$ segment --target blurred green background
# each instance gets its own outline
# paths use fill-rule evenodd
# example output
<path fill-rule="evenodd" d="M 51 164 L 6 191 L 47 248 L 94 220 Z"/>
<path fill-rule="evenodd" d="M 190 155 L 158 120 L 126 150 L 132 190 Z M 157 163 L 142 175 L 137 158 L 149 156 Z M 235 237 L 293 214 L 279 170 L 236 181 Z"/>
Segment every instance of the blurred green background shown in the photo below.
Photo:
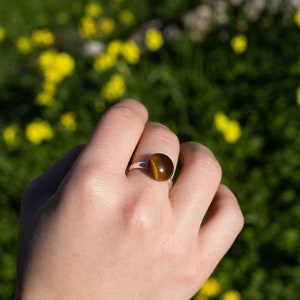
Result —
<path fill-rule="evenodd" d="M 46 169 L 73 146 L 85 142 L 104 110 L 122 98 L 135 97 L 147 106 L 152 120 L 166 123 L 183 141 L 195 140 L 209 146 L 221 163 L 223 170 L 223 180 L 236 193 L 245 216 L 245 227 L 230 251 L 217 268 L 208 286 L 198 293 L 197 299 L 216 299 L 231 300 L 246 299 L 293 300 L 300 299 L 300 221 L 299 183 L 300 175 L 300 142 L 298 135 L 300 123 L 300 24 L 299 1 L 236 0 L 200 1 L 167 0 L 159 2 L 152 0 L 129 1 L 115 0 L 108 1 L 44 0 L 8 1 L 0 0 L 0 251 L 0 299 L 13 299 L 15 284 L 15 254 L 21 194 L 27 184 Z"/>

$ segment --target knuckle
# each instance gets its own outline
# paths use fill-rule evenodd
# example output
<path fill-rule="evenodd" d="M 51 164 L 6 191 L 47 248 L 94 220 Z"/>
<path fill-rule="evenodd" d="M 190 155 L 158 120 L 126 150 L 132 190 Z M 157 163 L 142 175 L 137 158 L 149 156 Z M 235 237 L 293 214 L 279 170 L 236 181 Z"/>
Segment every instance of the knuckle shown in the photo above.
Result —
<path fill-rule="evenodd" d="M 138 238 L 143 238 L 143 239 L 151 234 L 156 234 L 157 224 L 156 219 L 151 210 L 149 206 L 151 201 L 148 195 L 146 199 L 144 195 L 139 195 L 133 199 L 135 200 L 128 201 L 126 205 L 123 208 L 123 217 L 126 229 L 129 234 L 134 236 Z"/>
<path fill-rule="evenodd" d="M 241 230 L 244 225 L 244 216 L 241 209 L 235 196 L 232 192 L 226 185 L 220 183 L 219 190 L 222 192 L 224 196 L 228 198 L 230 205 L 226 206 L 227 208 L 225 212 L 227 219 L 232 225 L 234 227 L 240 230 Z"/>
<path fill-rule="evenodd" d="M 80 168 L 80 172 L 77 172 L 70 177 L 66 184 L 65 188 L 70 195 L 72 195 L 72 199 L 78 203 L 79 201 L 80 207 L 86 207 L 87 205 L 92 203 L 99 199 L 99 195 L 105 194 L 105 179 L 102 180 L 96 167 L 90 164 L 88 164 Z"/>
<path fill-rule="evenodd" d="M 206 158 L 205 162 L 203 166 L 204 170 L 206 170 L 209 175 L 213 177 L 218 179 L 218 181 L 221 181 L 222 175 L 222 169 L 220 164 L 216 159 L 215 157 L 211 155 L 207 155 Z"/>
<path fill-rule="evenodd" d="M 148 234 L 146 233 L 150 232 L 153 227 L 153 222 L 152 218 L 149 217 L 149 214 L 148 214 L 143 211 L 139 210 L 132 216 L 131 223 L 133 226 L 135 233 L 138 233 L 138 236 Z"/>
<path fill-rule="evenodd" d="M 171 231 L 167 231 L 167 233 L 163 240 L 162 245 L 163 253 L 166 260 L 171 261 L 176 261 L 185 262 L 188 253 L 190 253 L 189 248 L 189 243 L 181 243 L 182 238 L 182 234 L 178 231 L 175 229 L 171 229 Z"/>
<path fill-rule="evenodd" d="M 144 122 L 144 119 L 142 118 L 143 114 L 138 113 L 134 110 L 124 105 L 119 104 L 121 105 L 116 105 L 111 108 L 109 116 L 113 119 L 118 121 L 118 122 L 123 124 L 127 126 L 136 126 L 137 123 Z"/>
<path fill-rule="evenodd" d="M 179 140 L 176 134 L 166 127 L 158 123 L 152 122 L 149 125 L 151 129 L 151 133 L 154 137 L 155 136 L 159 137 L 160 141 L 174 148 L 178 148 L 179 146 Z"/>
<path fill-rule="evenodd" d="M 206 147 L 202 145 L 192 142 L 193 144 L 192 146 L 193 150 L 191 154 L 193 156 L 192 158 L 195 164 L 198 164 L 201 169 L 210 176 L 216 178 L 220 181 L 222 176 L 222 169 L 220 164 L 212 152 Z"/>
<path fill-rule="evenodd" d="M 186 268 L 184 273 L 183 274 L 183 280 L 185 283 L 187 285 L 191 287 L 199 285 L 198 280 L 199 275 L 198 271 L 195 266 L 196 265 L 188 265 Z"/>
<path fill-rule="evenodd" d="M 149 236 L 149 233 L 153 233 L 153 229 L 155 226 L 153 218 L 150 215 L 145 209 L 143 209 L 135 207 L 136 208 L 133 208 L 131 212 L 127 212 L 126 221 L 126 225 L 127 229 L 129 232 L 129 234 L 134 236 L 138 238 L 139 239 L 143 239 L 147 236 Z"/>
<path fill-rule="evenodd" d="M 236 207 L 236 208 L 229 211 L 228 212 L 228 220 L 230 227 L 234 229 L 238 232 L 240 232 L 244 225 L 244 217 L 242 213 L 242 212 L 239 207 Z"/>

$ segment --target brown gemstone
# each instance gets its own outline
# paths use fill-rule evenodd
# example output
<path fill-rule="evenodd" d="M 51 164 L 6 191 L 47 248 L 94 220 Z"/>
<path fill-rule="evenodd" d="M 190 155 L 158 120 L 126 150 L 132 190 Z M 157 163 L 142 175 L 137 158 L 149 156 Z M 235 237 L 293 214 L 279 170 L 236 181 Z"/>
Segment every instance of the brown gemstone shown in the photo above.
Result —
<path fill-rule="evenodd" d="M 159 153 L 157 153 L 152 155 L 147 163 L 147 169 L 151 177 L 157 181 L 165 181 L 169 179 L 170 179 L 173 174 L 174 170 L 174 168 L 173 164 L 171 160 L 167 155 Z"/>

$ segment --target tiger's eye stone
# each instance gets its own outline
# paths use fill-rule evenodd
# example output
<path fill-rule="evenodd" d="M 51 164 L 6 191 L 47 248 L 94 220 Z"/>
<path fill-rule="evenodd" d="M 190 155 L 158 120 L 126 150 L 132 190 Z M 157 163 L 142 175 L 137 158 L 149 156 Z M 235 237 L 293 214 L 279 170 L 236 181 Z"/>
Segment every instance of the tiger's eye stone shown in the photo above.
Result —
<path fill-rule="evenodd" d="M 159 153 L 157 153 L 152 155 L 149 159 L 147 163 L 147 170 L 152 178 L 157 181 L 165 181 L 169 179 L 170 179 L 173 174 L 174 170 L 174 168 L 173 164 L 171 160 L 167 155 Z"/>

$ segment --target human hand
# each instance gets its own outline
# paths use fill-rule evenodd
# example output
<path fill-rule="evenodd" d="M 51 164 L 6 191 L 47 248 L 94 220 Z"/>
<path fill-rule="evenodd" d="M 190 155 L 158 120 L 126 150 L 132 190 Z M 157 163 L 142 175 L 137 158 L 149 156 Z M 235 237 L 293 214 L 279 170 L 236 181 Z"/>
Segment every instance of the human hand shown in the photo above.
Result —
<path fill-rule="evenodd" d="M 24 194 L 22 206 L 18 252 L 18 270 L 17 299 L 152 299 L 172 299 L 185 300 L 191 298 L 206 280 L 229 248 L 243 226 L 243 217 L 235 197 L 227 187 L 221 184 L 221 168 L 211 152 L 204 146 L 193 142 L 180 144 L 176 136 L 167 128 L 160 124 L 147 122 L 148 114 L 144 106 L 133 100 L 126 100 L 112 107 L 100 121 L 86 146 L 75 148 L 44 174 L 29 185 Z M 126 174 L 126 169 L 129 162 L 145 161 L 152 154 L 157 152 L 166 153 L 180 170 L 177 180 L 172 186 L 167 182 L 158 182 L 149 177 L 145 172 L 135 169 Z"/>

